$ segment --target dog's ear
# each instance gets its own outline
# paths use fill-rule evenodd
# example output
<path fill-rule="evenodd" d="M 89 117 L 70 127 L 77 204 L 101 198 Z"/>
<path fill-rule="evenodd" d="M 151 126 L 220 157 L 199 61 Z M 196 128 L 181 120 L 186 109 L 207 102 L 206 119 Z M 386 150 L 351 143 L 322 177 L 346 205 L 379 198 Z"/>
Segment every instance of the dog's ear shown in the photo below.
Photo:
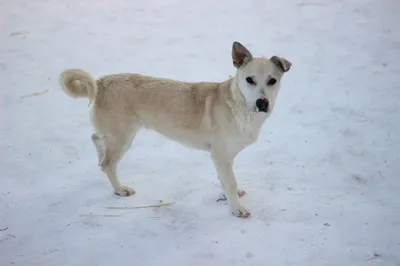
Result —
<path fill-rule="evenodd" d="M 270 59 L 281 71 L 285 72 L 289 71 L 292 65 L 292 63 L 285 59 L 281 57 L 276 56 L 272 56 Z"/>
<path fill-rule="evenodd" d="M 233 44 L 232 49 L 232 55 L 233 65 L 237 68 L 238 68 L 245 65 L 252 60 L 253 56 L 252 55 L 247 48 L 240 43 L 235 41 Z"/>

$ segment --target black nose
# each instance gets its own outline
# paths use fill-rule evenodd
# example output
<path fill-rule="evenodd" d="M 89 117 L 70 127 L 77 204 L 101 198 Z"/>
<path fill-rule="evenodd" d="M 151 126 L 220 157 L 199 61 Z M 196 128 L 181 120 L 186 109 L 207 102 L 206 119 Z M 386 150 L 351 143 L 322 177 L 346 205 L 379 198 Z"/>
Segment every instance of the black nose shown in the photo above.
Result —
<path fill-rule="evenodd" d="M 258 108 L 260 112 L 268 112 L 269 101 L 265 98 L 263 99 L 259 98 L 261 99 L 257 99 L 256 103 L 256 107 Z"/>

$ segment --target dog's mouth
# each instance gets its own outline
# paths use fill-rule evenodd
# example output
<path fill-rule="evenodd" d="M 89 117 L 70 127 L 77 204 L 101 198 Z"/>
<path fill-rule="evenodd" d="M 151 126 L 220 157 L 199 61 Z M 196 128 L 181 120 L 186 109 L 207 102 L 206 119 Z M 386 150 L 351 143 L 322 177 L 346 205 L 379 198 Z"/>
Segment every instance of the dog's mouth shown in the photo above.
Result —
<path fill-rule="evenodd" d="M 262 97 L 262 98 L 257 99 L 256 104 L 256 108 L 258 111 L 259 112 L 263 112 L 267 113 L 269 111 L 268 106 L 269 108 L 269 102 L 266 98 Z"/>

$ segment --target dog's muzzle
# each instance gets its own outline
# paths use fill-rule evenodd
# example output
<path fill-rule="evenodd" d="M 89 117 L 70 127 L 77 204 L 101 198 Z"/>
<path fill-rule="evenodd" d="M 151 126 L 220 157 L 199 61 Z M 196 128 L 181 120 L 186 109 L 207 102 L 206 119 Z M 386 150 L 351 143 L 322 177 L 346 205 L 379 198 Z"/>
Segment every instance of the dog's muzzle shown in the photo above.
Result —
<path fill-rule="evenodd" d="M 268 99 L 267 99 L 263 97 L 262 97 L 258 99 L 257 99 L 256 103 L 256 107 L 257 107 L 259 112 L 263 112 L 267 113 L 268 111 L 269 103 Z"/>

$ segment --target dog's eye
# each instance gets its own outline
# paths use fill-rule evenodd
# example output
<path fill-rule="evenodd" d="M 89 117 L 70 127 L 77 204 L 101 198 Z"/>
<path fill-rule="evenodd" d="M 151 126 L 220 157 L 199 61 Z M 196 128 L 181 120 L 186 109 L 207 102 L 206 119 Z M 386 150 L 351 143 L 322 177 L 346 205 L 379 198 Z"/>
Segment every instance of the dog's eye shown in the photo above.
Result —
<path fill-rule="evenodd" d="M 251 77 L 247 77 L 246 80 L 249 84 L 254 85 L 255 85 L 255 82 L 253 78 Z"/>
<path fill-rule="evenodd" d="M 277 80 L 273 78 L 271 78 L 267 83 L 268 86 L 272 86 L 276 84 Z"/>
<path fill-rule="evenodd" d="M 253 78 L 251 77 L 247 77 L 246 80 L 249 84 L 254 85 L 255 85 L 255 82 Z"/>

